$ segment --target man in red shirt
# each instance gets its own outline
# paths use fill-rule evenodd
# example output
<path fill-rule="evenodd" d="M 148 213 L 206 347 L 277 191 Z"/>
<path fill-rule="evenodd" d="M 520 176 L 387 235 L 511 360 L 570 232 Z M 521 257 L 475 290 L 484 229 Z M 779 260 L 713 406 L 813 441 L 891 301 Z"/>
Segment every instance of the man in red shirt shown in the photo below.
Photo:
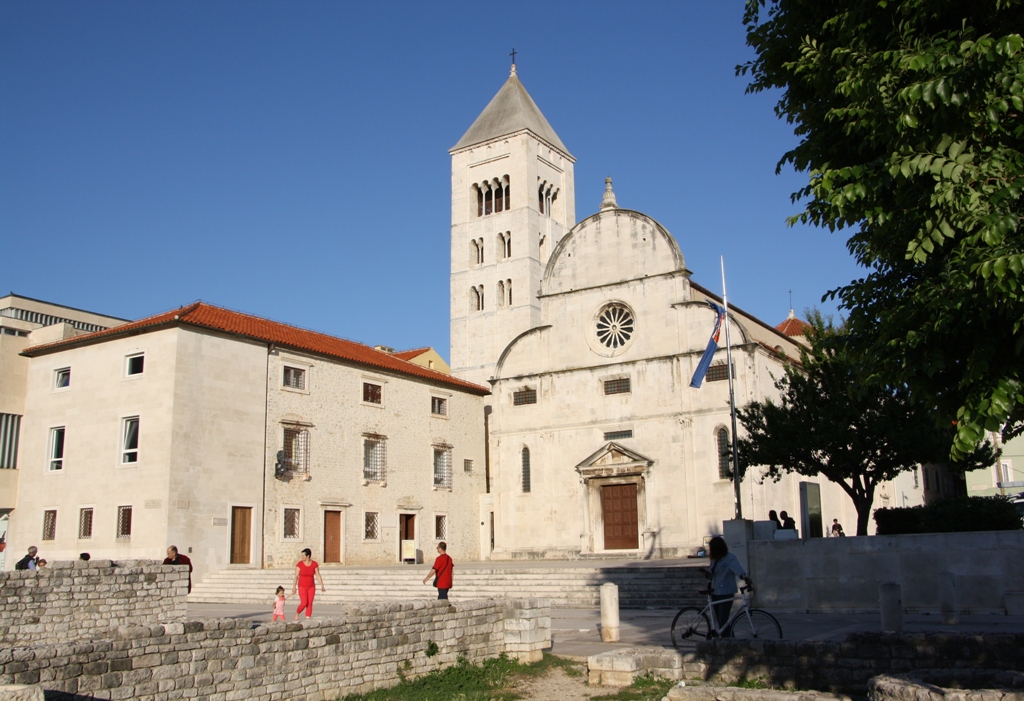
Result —
<path fill-rule="evenodd" d="M 167 565 L 188 565 L 189 572 L 188 587 L 188 593 L 191 593 L 192 584 L 191 575 L 193 568 L 190 558 L 179 553 L 177 547 L 173 545 L 168 547 L 167 551 L 167 555 L 162 564 Z"/>
<path fill-rule="evenodd" d="M 435 579 L 434 584 L 437 588 L 438 592 L 438 599 L 448 600 L 448 592 L 452 585 L 452 576 L 453 562 L 451 557 L 446 554 L 446 542 L 440 542 L 437 547 L 438 557 L 436 558 L 432 568 L 423 581 L 424 585 L 433 576 Z"/>

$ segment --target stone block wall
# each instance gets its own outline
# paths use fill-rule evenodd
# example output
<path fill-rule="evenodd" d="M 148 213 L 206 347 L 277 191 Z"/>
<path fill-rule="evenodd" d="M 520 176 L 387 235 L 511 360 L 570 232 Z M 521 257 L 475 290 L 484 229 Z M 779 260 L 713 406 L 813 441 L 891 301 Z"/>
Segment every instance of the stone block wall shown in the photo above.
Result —
<path fill-rule="evenodd" d="M 108 640 L 40 645 L 28 648 L 0 649 L 0 684 L 38 684 L 47 691 L 47 699 L 82 697 L 102 699 L 244 699 L 254 701 L 332 699 L 394 685 L 403 677 L 412 678 L 455 663 L 461 655 L 473 663 L 505 652 L 521 660 L 536 660 L 551 643 L 550 613 L 542 600 L 475 600 L 451 605 L 434 600 L 366 607 L 348 607 L 342 616 L 299 623 L 274 623 L 256 626 L 249 620 L 223 619 L 116 628 Z"/>
<path fill-rule="evenodd" d="M 730 683 L 746 679 L 762 679 L 772 687 L 864 692 L 869 679 L 881 675 L 905 674 L 920 670 L 980 669 L 1001 670 L 1024 670 L 1024 633 L 972 635 L 968 633 L 855 633 L 842 642 L 826 641 L 765 641 L 749 642 L 718 640 L 699 643 L 696 652 L 683 655 L 682 676 Z"/>
<path fill-rule="evenodd" d="M 93 560 L 88 562 L 76 561 L 52 562 L 44 569 L 33 571 L 0 571 L 0 646 L 5 647 L 99 638 L 108 635 L 111 628 L 146 621 L 176 622 L 185 620 L 188 572 L 186 567 L 163 566 L 157 561 L 140 560 L 115 563 L 108 560 Z"/>

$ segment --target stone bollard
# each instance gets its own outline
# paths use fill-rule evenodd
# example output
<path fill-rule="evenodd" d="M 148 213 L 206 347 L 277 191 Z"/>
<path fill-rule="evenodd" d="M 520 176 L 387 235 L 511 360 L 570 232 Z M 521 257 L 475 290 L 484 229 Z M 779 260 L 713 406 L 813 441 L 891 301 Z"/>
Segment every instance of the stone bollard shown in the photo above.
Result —
<path fill-rule="evenodd" d="M 903 630 L 903 618 L 901 588 L 897 582 L 885 582 L 880 585 L 879 597 L 881 616 L 881 629 L 885 632 L 897 632 Z"/>
<path fill-rule="evenodd" d="M 940 611 L 944 625 L 955 625 L 959 623 L 958 614 L 959 609 L 954 575 L 949 572 L 943 572 L 938 575 L 938 588 Z"/>
<path fill-rule="evenodd" d="M 618 588 L 616 584 L 608 582 L 600 586 L 601 622 L 601 634 L 602 642 L 618 642 L 620 638 L 620 622 Z"/>

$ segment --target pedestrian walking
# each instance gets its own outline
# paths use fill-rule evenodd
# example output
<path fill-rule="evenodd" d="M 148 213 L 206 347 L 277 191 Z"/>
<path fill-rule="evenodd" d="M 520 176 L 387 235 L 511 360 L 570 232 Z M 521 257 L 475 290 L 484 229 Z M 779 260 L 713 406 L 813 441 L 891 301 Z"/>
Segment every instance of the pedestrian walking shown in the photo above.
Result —
<path fill-rule="evenodd" d="M 452 576 L 453 562 L 451 557 L 446 552 L 446 543 L 442 541 L 437 546 L 438 557 L 436 558 L 432 568 L 423 581 L 424 585 L 432 577 L 434 577 L 433 585 L 437 588 L 439 600 L 448 600 L 448 592 L 452 586 L 453 577 Z"/>
<path fill-rule="evenodd" d="M 286 602 L 285 590 L 283 586 L 278 586 L 276 592 L 276 596 L 272 618 L 272 622 L 278 620 L 285 621 L 284 607 Z"/>
<path fill-rule="evenodd" d="M 15 564 L 15 570 L 35 570 L 37 567 L 38 558 L 37 557 L 38 550 L 36 546 L 30 546 L 27 551 L 27 554 Z"/>
<path fill-rule="evenodd" d="M 749 587 L 753 584 L 734 554 L 730 554 L 725 540 L 721 537 L 715 536 L 709 543 L 709 558 L 712 565 L 710 569 L 700 568 L 700 572 L 706 576 L 710 581 L 715 622 L 716 627 L 722 626 L 727 620 L 732 607 L 735 595 L 738 590 L 736 579 L 740 577 Z"/>
<path fill-rule="evenodd" d="M 296 565 L 292 595 L 299 594 L 299 604 L 293 621 L 298 620 L 299 614 L 304 611 L 307 619 L 311 617 L 316 589 L 315 580 L 319 582 L 321 591 L 326 591 L 322 578 L 319 572 L 319 564 L 312 559 L 310 548 L 304 548 L 302 552 L 302 558 Z"/>

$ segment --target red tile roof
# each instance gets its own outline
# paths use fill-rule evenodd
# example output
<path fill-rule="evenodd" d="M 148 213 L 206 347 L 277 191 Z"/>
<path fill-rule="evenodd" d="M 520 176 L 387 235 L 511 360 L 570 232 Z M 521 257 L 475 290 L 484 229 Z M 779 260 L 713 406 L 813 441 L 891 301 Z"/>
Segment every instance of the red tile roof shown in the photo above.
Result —
<path fill-rule="evenodd" d="M 791 310 L 789 317 L 774 328 L 788 337 L 802 337 L 808 329 L 813 328 L 810 324 L 800 319 L 796 318 Z"/>
<path fill-rule="evenodd" d="M 431 350 L 431 347 L 424 347 L 422 348 L 394 352 L 392 355 L 403 360 L 411 361 L 414 358 L 426 352 Z"/>
<path fill-rule="evenodd" d="M 173 326 L 193 326 L 237 335 L 287 348 L 316 354 L 454 386 L 481 396 L 490 393 L 489 389 L 412 363 L 398 357 L 362 344 L 200 302 L 196 302 L 181 308 L 101 331 L 28 348 L 22 353 L 30 357 L 51 352 Z"/>

